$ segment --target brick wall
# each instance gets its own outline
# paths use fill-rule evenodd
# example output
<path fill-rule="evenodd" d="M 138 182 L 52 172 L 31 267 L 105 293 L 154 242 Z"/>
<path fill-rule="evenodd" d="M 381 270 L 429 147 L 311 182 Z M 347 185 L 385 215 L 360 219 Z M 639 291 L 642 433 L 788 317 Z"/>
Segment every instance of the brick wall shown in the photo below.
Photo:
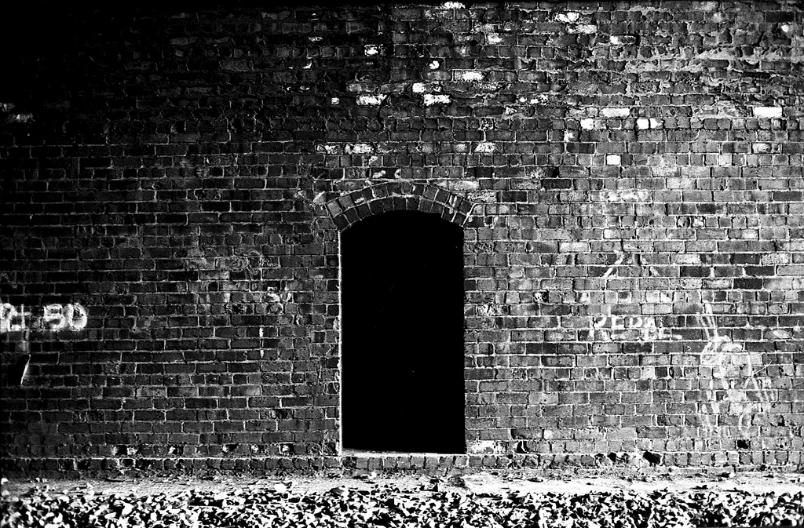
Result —
<path fill-rule="evenodd" d="M 336 10 L 298 4 L 291 8 L 179 8 L 17 13 L 3 46 L 8 79 L 0 87 L 0 276 L 2 375 L 2 452 L 5 468 L 223 467 L 228 468 L 304 467 L 355 463 L 339 455 L 339 230 L 376 211 L 423 207 L 464 226 L 466 456 L 390 458 L 384 464 L 488 465 L 623 462 L 651 451 L 669 465 L 800 465 L 804 419 L 804 175 L 803 164 L 804 20 L 797 2 L 665 2 L 547 2 L 344 7 Z"/>

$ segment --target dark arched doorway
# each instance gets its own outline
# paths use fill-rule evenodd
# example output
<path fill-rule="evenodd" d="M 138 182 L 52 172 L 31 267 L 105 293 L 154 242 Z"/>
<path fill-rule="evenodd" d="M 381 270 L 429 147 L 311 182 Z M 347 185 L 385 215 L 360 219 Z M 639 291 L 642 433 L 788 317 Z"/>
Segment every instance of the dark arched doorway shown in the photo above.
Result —
<path fill-rule="evenodd" d="M 380 451 L 459 453 L 465 452 L 463 352 L 463 236 L 461 228 L 435 215 L 412 211 L 381 213 L 356 223 L 341 234 L 342 298 L 342 436 L 344 449 Z"/>

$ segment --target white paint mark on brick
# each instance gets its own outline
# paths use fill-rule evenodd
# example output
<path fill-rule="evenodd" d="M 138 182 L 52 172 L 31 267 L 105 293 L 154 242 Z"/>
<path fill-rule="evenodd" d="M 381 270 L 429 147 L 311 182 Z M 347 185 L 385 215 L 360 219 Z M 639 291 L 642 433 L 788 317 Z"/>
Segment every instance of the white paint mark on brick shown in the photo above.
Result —
<path fill-rule="evenodd" d="M 630 114 L 630 108 L 622 107 L 609 107 L 607 108 L 603 108 L 602 112 L 605 117 L 612 118 L 627 118 Z"/>
<path fill-rule="evenodd" d="M 429 69 L 434 70 L 438 69 L 440 66 L 440 62 L 436 60 L 434 60 L 428 64 Z"/>
<path fill-rule="evenodd" d="M 375 88 L 370 83 L 364 82 L 348 82 L 347 85 L 347 91 L 354 93 L 367 92 L 372 90 Z"/>
<path fill-rule="evenodd" d="M 474 153 L 493 153 L 496 149 L 496 144 L 489 142 L 480 142 L 475 148 Z"/>
<path fill-rule="evenodd" d="M 20 307 L 19 311 L 12 305 L 8 303 L 0 304 L 0 333 L 21 331 L 27 328 L 25 318 L 26 315 L 30 315 L 30 312 L 25 312 L 24 305 Z"/>
<path fill-rule="evenodd" d="M 694 3 L 694 9 L 698 11 L 703 11 L 708 12 L 718 10 L 719 2 L 715 0 L 711 1 L 700 1 Z"/>
<path fill-rule="evenodd" d="M 647 118 L 638 118 L 636 122 L 638 130 L 639 129 L 646 129 L 650 128 L 650 120 Z"/>
<path fill-rule="evenodd" d="M 764 265 L 778 264 L 782 264 L 782 265 L 790 263 L 790 255 L 782 253 L 771 253 L 760 256 L 760 263 Z"/>
<path fill-rule="evenodd" d="M 701 263 L 700 255 L 696 254 L 686 254 L 682 253 L 674 256 L 674 260 L 676 264 L 689 265 L 700 265 Z"/>
<path fill-rule="evenodd" d="M 661 119 L 651 118 L 649 119 L 650 123 L 650 128 L 661 128 L 663 125 L 663 120 Z"/>
<path fill-rule="evenodd" d="M 190 44 L 195 41 L 194 37 L 193 39 L 186 37 L 179 37 L 177 38 L 173 38 L 169 40 L 170 45 L 175 46 L 185 46 Z"/>
<path fill-rule="evenodd" d="M 86 327 L 88 320 L 87 310 L 81 305 L 76 303 L 66 305 L 54 304 L 45 306 L 42 321 L 44 328 L 53 331 L 58 331 L 66 329 L 73 331 L 80 331 Z"/>
<path fill-rule="evenodd" d="M 753 107 L 753 113 L 754 117 L 761 118 L 778 118 L 782 117 L 782 107 Z"/>
<path fill-rule="evenodd" d="M 596 332 L 596 338 L 606 341 L 611 340 L 621 340 L 634 338 L 644 341 L 651 341 L 667 339 L 673 339 L 674 336 L 668 334 L 667 329 L 657 326 L 655 318 L 651 317 L 643 316 L 603 315 L 594 317 L 593 322 L 593 326 L 594 330 L 610 330 L 610 334 Z"/>
<path fill-rule="evenodd" d="M 636 37 L 632 35 L 610 35 L 609 40 L 610 44 L 618 46 L 623 45 L 634 45 L 636 42 Z"/>
<path fill-rule="evenodd" d="M 446 2 L 441 5 L 442 10 L 443 9 L 464 9 L 465 7 L 464 3 L 458 2 Z"/>
<path fill-rule="evenodd" d="M 780 339 L 790 339 L 792 336 L 792 332 L 782 329 L 773 329 L 768 332 L 768 337 L 779 340 Z"/>
<path fill-rule="evenodd" d="M 451 103 L 449 95 L 424 94 L 423 99 L 425 106 L 431 106 L 435 104 L 447 104 Z"/>
<path fill-rule="evenodd" d="M 530 97 L 530 99 L 524 96 L 520 96 L 518 100 L 520 103 L 539 104 L 544 104 L 549 100 L 549 96 L 546 94 L 537 94 Z"/>
<path fill-rule="evenodd" d="M 436 182 L 436 185 L 452 191 L 460 191 L 464 192 L 471 191 L 477 191 L 479 188 L 479 182 L 475 180 L 444 180 Z"/>
<path fill-rule="evenodd" d="M 752 144 L 752 151 L 755 153 L 767 153 L 771 151 L 771 144 L 767 143 L 756 143 Z"/>
<path fill-rule="evenodd" d="M 644 202 L 648 201 L 650 195 L 648 190 L 622 189 L 624 190 L 606 190 L 600 191 L 600 199 L 607 202 Z"/>
<path fill-rule="evenodd" d="M 564 141 L 567 142 L 575 141 L 577 138 L 576 131 L 572 130 L 565 130 L 564 135 Z"/>
<path fill-rule="evenodd" d="M 340 101 L 341 100 L 337 97 L 333 97 L 330 99 L 330 103 L 333 105 L 339 105 Z"/>
<path fill-rule="evenodd" d="M 326 154 L 339 154 L 339 146 L 332 144 L 326 144 L 324 145 L 319 145 L 315 148 L 318 152 L 322 152 Z"/>
<path fill-rule="evenodd" d="M 597 26 L 590 24 L 578 24 L 568 29 L 568 33 L 593 34 L 597 32 Z"/>
<path fill-rule="evenodd" d="M 495 33 L 490 33 L 486 35 L 486 40 L 488 44 L 499 44 L 503 40 L 501 36 L 499 34 Z"/>
<path fill-rule="evenodd" d="M 59 331 L 65 329 L 67 326 L 67 321 L 62 312 L 62 306 L 58 304 L 52 304 L 44 307 L 43 310 L 43 315 L 42 319 L 43 325 L 52 331 Z"/>
<path fill-rule="evenodd" d="M 488 441 L 476 441 L 468 443 L 467 449 L 470 454 L 500 454 L 504 451 L 501 445 L 494 441 L 486 440 Z"/>
<path fill-rule="evenodd" d="M 26 123 L 33 120 L 34 118 L 33 114 L 29 113 L 18 113 L 10 116 L 9 121 L 19 123 Z"/>
<path fill-rule="evenodd" d="M 460 71 L 456 72 L 456 79 L 462 81 L 472 82 L 477 81 L 482 81 L 484 77 L 481 72 L 475 71 L 465 70 L 467 71 Z"/>
<path fill-rule="evenodd" d="M 681 338 L 675 336 L 667 329 L 658 325 L 653 317 L 641 315 L 629 316 L 612 314 L 612 308 L 611 304 L 606 304 L 602 315 L 590 317 L 589 325 L 590 335 L 595 339 L 604 341 L 635 340 L 649 341 L 654 340 L 676 340 Z M 606 271 L 600 278 L 604 285 L 603 289 L 608 289 L 608 283 L 609 277 L 617 277 L 618 269 L 629 257 L 621 255 Z M 654 300 L 649 302 L 671 302 L 672 296 L 669 292 L 649 292 L 648 295 Z M 588 304 L 590 301 L 589 292 L 583 292 L 580 297 L 580 301 Z M 620 193 L 634 192 L 633 190 L 616 190 L 607 192 Z M 632 302 L 630 295 L 627 299 L 615 302 Z M 664 297 L 664 301 L 659 300 Z"/>
<path fill-rule="evenodd" d="M 780 26 L 780 30 L 785 33 L 789 33 L 791 30 L 791 26 L 787 24 L 783 24 Z"/>
<path fill-rule="evenodd" d="M 700 353 L 700 366 L 710 368 L 712 377 L 707 386 L 702 386 L 704 393 L 708 398 L 708 413 L 702 413 L 701 417 L 705 427 L 714 429 L 718 427 L 717 417 L 725 411 L 738 416 L 737 427 L 743 438 L 751 434 L 752 415 L 758 410 L 756 404 L 761 408 L 771 400 L 772 395 L 765 385 L 765 380 L 758 376 L 763 369 L 755 370 L 753 365 L 762 366 L 761 354 L 744 351 L 742 344 L 733 342 L 728 335 L 720 335 L 711 305 L 704 301 L 704 313 L 699 315 L 708 343 Z"/>
<path fill-rule="evenodd" d="M 345 154 L 368 154 L 373 152 L 374 148 L 369 144 L 356 143 L 358 144 L 350 144 L 346 145 L 345 150 Z"/>
<path fill-rule="evenodd" d="M 580 17 L 580 13 L 576 12 L 567 12 L 563 13 L 559 13 L 555 15 L 555 20 L 559 22 L 570 24 L 576 23 Z"/>
<path fill-rule="evenodd" d="M 606 164 L 609 165 L 620 165 L 621 163 L 621 156 L 617 154 L 610 154 L 606 155 Z"/>
<path fill-rule="evenodd" d="M 323 37 L 319 36 L 311 36 L 307 39 L 311 42 L 317 43 L 315 42 L 321 42 L 323 39 Z"/>
<path fill-rule="evenodd" d="M 411 88 L 413 93 L 422 93 L 426 90 L 426 85 L 423 83 L 418 82 L 413 84 Z"/>
<path fill-rule="evenodd" d="M 376 45 L 370 44 L 366 44 L 368 45 L 364 45 L 364 54 L 367 56 L 374 56 L 379 54 L 380 50 L 378 46 Z"/>
<path fill-rule="evenodd" d="M 80 331 L 86 327 L 88 320 L 88 312 L 82 305 L 75 303 L 63 305 L 59 304 L 51 304 L 43 307 L 41 318 L 28 319 L 33 313 L 25 310 L 24 304 L 17 310 L 12 304 L 4 303 L 0 306 L 0 333 L 24 331 L 30 328 L 46 330 L 52 332 L 58 332 L 63 330 Z"/>
<path fill-rule="evenodd" d="M 582 129 L 587 130 L 591 130 L 595 128 L 595 119 L 591 118 L 580 119 L 580 125 Z"/>
<path fill-rule="evenodd" d="M 385 177 L 386 173 L 386 171 L 384 170 L 380 170 L 380 171 L 373 173 L 372 178 L 381 178 Z"/>
<path fill-rule="evenodd" d="M 467 198 L 476 203 L 495 203 L 497 198 L 496 197 L 496 191 L 478 191 L 468 193 Z"/>
<path fill-rule="evenodd" d="M 545 176 L 545 169 L 542 167 L 538 167 L 534 169 L 526 172 L 526 176 L 531 179 L 536 180 L 537 180 Z"/>
<path fill-rule="evenodd" d="M 274 292 L 266 292 L 265 295 L 265 299 L 269 302 L 274 303 L 278 303 L 282 301 L 281 297 L 278 293 Z"/>
<path fill-rule="evenodd" d="M 377 106 L 381 104 L 387 97 L 384 93 L 379 95 L 360 95 L 357 100 L 357 104 L 361 106 Z"/>

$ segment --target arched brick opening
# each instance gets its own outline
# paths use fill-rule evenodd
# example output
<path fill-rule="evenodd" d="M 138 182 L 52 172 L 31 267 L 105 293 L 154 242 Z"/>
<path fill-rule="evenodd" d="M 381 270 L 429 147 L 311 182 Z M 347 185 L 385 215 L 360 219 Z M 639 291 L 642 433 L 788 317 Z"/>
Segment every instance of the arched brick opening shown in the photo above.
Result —
<path fill-rule="evenodd" d="M 325 206 L 341 233 L 341 448 L 348 451 L 383 451 L 465 453 L 465 431 L 464 356 L 463 227 L 469 218 L 474 204 L 468 199 L 429 183 L 387 182 L 351 192 L 328 202 Z"/>
<path fill-rule="evenodd" d="M 343 449 L 356 451 L 464 453 L 466 442 L 465 416 L 464 345 L 463 232 L 460 226 L 432 214 L 405 210 L 385 212 L 357 222 L 341 233 L 341 416 Z"/>
<path fill-rule="evenodd" d="M 327 202 L 326 208 L 339 230 L 343 230 L 355 223 L 376 214 L 393 211 L 418 211 L 426 213 L 437 214 L 442 218 L 459 226 L 463 227 L 470 215 L 474 204 L 468 199 L 431 184 L 406 182 L 388 182 L 357 190 Z"/>

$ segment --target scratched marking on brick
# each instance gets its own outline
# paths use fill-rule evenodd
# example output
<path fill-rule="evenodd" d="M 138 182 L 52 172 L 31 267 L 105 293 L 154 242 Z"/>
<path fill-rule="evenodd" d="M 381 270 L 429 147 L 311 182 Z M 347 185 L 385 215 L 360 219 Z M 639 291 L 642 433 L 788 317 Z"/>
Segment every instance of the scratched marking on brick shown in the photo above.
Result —
<path fill-rule="evenodd" d="M 704 427 L 711 435 L 719 431 L 718 417 L 723 414 L 736 414 L 738 418 L 737 428 L 741 436 L 745 437 L 749 435 L 753 417 L 762 411 L 771 400 L 771 392 L 765 387 L 764 380 L 758 377 L 764 368 L 754 371 L 754 364 L 761 364 L 761 354 L 746 352 L 741 344 L 733 342 L 729 336 L 721 335 L 712 311 L 711 303 L 705 302 L 704 307 L 705 314 L 698 314 L 708 341 L 701 352 L 700 365 L 712 369 L 712 379 L 707 380 L 705 392 L 708 401 L 703 404 L 703 411 L 700 415 Z M 718 402 L 718 393 L 724 394 L 723 400 Z"/>
<path fill-rule="evenodd" d="M 604 341 L 627 340 L 653 341 L 658 340 L 679 340 L 680 336 L 674 336 L 670 330 L 657 324 L 654 317 L 642 315 L 618 315 L 612 313 L 612 304 L 607 304 L 602 307 L 604 314 L 590 317 L 589 331 L 593 339 Z M 621 255 L 606 271 L 601 277 L 604 284 L 603 289 L 607 288 L 609 279 L 617 276 L 617 268 L 623 264 L 629 256 Z M 586 305 L 590 302 L 590 292 L 583 292 L 579 300 Z"/>
<path fill-rule="evenodd" d="M 25 305 L 20 305 L 19 309 L 11 304 L 3 302 L 0 306 L 0 333 L 19 332 L 30 329 L 57 332 L 65 330 L 80 331 L 86 327 L 88 320 L 88 312 L 83 306 L 77 303 L 67 304 L 50 304 L 43 307 L 40 315 L 36 315 L 40 312 L 25 311 Z"/>
<path fill-rule="evenodd" d="M 627 340 L 635 338 L 642 341 L 650 341 L 664 339 L 676 339 L 678 336 L 673 336 L 667 328 L 657 326 L 654 317 L 642 316 L 604 315 L 593 317 L 593 326 L 595 330 L 610 330 L 610 333 L 602 332 L 597 333 L 596 336 L 601 338 L 606 341 L 611 340 Z"/>

